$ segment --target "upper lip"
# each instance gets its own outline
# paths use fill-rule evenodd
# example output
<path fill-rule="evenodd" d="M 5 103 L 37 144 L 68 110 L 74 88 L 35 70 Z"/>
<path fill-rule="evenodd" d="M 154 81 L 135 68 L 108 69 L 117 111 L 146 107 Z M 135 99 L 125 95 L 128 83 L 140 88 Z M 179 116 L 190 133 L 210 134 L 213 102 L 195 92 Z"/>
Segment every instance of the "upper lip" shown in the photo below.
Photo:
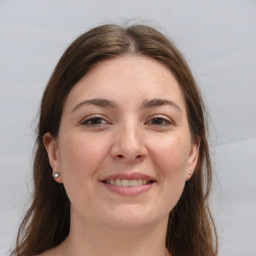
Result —
<path fill-rule="evenodd" d="M 101 181 L 112 180 L 121 179 L 132 180 L 136 180 L 141 179 L 149 181 L 155 181 L 157 180 L 148 175 L 140 173 L 117 173 L 119 174 L 114 174 L 107 176 L 104 177 L 99 180 Z"/>

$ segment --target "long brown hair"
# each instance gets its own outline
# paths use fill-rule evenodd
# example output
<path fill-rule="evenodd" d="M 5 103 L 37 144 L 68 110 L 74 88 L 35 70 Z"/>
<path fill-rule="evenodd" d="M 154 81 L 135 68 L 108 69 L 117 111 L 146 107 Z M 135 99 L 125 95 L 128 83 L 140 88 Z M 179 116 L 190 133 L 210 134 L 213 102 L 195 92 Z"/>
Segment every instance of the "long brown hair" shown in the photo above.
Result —
<path fill-rule="evenodd" d="M 72 87 L 96 64 L 105 59 L 125 55 L 148 56 L 166 65 L 178 81 L 186 103 L 187 115 L 192 139 L 200 138 L 199 159 L 195 171 L 191 179 L 187 181 L 182 195 L 178 203 L 170 213 L 166 237 L 166 247 L 173 256 L 183 256 L 187 255 L 200 256 L 213 256 L 217 254 L 217 238 L 215 226 L 208 205 L 208 198 L 211 185 L 212 174 L 207 137 L 204 106 L 195 80 L 184 58 L 171 41 L 158 31 L 150 27 L 142 25 L 133 25 L 126 28 L 116 25 L 105 25 L 95 28 L 77 38 L 67 49 L 59 61 L 49 81 L 44 93 L 41 104 L 37 133 L 36 148 L 34 162 L 34 192 L 31 205 L 24 218 L 19 229 L 16 246 L 11 256 L 29 256 L 39 254 L 60 244 L 69 235 L 70 221 L 70 203 L 62 184 L 56 183 L 52 177 L 52 172 L 46 151 L 43 144 L 43 135 L 48 132 L 57 137 L 64 103 Z"/>

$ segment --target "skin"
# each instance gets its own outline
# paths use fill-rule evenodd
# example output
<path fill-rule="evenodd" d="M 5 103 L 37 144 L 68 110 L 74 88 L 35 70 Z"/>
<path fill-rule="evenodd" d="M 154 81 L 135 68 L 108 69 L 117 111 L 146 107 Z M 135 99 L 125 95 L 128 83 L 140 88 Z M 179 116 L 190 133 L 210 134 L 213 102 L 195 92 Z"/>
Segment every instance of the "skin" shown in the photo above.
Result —
<path fill-rule="evenodd" d="M 140 255 L 157 256 L 166 254 L 165 237 L 169 212 L 173 209 L 180 197 L 186 181 L 191 177 L 188 171 L 193 171 L 197 162 L 199 145 L 192 140 L 187 119 L 184 98 L 175 78 L 165 65 L 147 57 L 127 56 L 103 61 L 91 70 L 72 88 L 65 102 L 59 132 L 56 138 L 47 133 L 44 137 L 44 143 L 53 172 L 57 172 L 61 175 L 54 180 L 64 185 L 71 203 L 71 216 L 70 233 L 67 239 L 59 246 L 41 255 L 102 255 L 136 256 Z M 120 195 L 109 190 L 100 180 L 108 175 L 135 172 L 148 175 L 155 181 L 148 191 L 132 196 Z M 100 106 L 83 101 L 98 98 L 111 101 L 112 106 Z M 153 99 L 169 100 L 171 103 L 159 105 L 149 106 L 145 103 Z"/>

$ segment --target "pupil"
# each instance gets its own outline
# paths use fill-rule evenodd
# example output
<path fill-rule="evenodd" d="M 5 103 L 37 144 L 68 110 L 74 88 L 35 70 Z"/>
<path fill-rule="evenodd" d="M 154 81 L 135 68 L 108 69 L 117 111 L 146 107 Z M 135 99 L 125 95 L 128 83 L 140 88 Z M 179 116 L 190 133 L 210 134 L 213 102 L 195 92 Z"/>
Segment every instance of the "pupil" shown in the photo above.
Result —
<path fill-rule="evenodd" d="M 91 123 L 94 124 L 100 124 L 101 123 L 101 119 L 99 118 L 95 118 L 91 120 Z"/>
<path fill-rule="evenodd" d="M 162 124 L 162 119 L 158 118 L 155 118 L 153 121 L 154 124 Z"/>

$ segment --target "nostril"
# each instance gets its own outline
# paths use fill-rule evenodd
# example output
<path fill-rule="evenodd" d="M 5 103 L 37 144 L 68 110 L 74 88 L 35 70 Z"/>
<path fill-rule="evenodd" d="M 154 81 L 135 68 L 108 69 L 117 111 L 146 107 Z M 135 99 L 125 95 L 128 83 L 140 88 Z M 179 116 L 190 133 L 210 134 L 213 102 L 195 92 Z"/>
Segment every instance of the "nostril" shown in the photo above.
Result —
<path fill-rule="evenodd" d="M 144 158 L 144 155 L 138 155 L 137 154 L 136 159 L 140 159 Z"/>
<path fill-rule="evenodd" d="M 113 157 L 117 160 L 122 160 L 126 159 L 128 161 L 140 161 L 145 159 L 145 155 L 141 154 L 140 154 L 133 156 L 128 156 L 120 154 L 117 154 Z"/>

